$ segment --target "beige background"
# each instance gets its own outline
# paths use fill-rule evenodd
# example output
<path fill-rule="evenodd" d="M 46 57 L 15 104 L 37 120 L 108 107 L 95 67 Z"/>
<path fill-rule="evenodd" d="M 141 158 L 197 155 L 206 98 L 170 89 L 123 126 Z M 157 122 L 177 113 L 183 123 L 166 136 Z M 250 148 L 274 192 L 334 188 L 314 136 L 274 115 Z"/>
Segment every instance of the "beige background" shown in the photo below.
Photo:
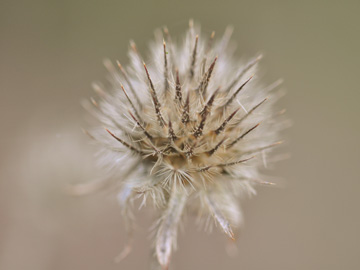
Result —
<path fill-rule="evenodd" d="M 295 123 L 284 135 L 288 142 L 285 151 L 292 153 L 292 158 L 279 164 L 270 174 L 281 176 L 283 185 L 273 188 L 259 188 L 258 196 L 245 201 L 244 206 L 246 225 L 238 241 L 239 253 L 235 258 L 227 257 L 225 250 L 226 240 L 222 234 L 217 232 L 210 235 L 198 231 L 192 220 L 188 219 L 184 233 L 180 233 L 180 249 L 173 257 L 173 269 L 282 269 L 317 270 L 360 269 L 359 161 L 360 139 L 359 117 L 360 1 L 350 1 L 160 1 L 74 1 L 8 1 L 0 0 L 0 119 L 1 123 L 0 162 L 0 270 L 147 269 L 150 240 L 148 230 L 152 214 L 142 210 L 135 245 L 135 251 L 121 264 L 115 265 L 111 260 L 123 247 L 125 234 L 119 211 L 114 198 L 101 194 L 92 197 L 72 198 L 64 196 L 59 190 L 65 183 L 90 179 L 99 174 L 94 167 L 94 151 L 79 129 L 85 122 L 80 100 L 93 94 L 90 87 L 92 81 L 105 79 L 106 73 L 101 63 L 104 57 L 125 62 L 129 38 L 134 39 L 143 52 L 155 28 L 166 24 L 174 35 L 182 33 L 190 17 L 201 23 L 205 31 L 215 30 L 219 35 L 229 23 L 235 26 L 234 39 L 239 45 L 238 55 L 250 57 L 260 51 L 266 54 L 261 68 L 265 73 L 264 80 L 270 82 L 283 77 L 289 94 L 278 105 L 287 108 L 287 115 Z"/>

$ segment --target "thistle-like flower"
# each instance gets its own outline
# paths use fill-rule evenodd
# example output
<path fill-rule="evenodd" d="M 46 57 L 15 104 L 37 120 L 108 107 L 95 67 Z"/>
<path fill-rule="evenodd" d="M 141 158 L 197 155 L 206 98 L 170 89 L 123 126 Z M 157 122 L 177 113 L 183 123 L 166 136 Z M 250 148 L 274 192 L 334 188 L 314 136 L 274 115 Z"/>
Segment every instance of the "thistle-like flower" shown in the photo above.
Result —
<path fill-rule="evenodd" d="M 234 229 L 239 227 L 242 221 L 239 199 L 244 193 L 255 194 L 254 185 L 263 183 L 260 169 L 270 161 L 266 156 L 270 149 L 279 144 L 276 138 L 281 127 L 281 113 L 273 111 L 273 105 L 280 95 L 276 90 L 281 81 L 265 87 L 256 82 L 255 71 L 260 55 L 244 64 L 236 60 L 230 38 L 232 29 L 228 28 L 219 40 L 214 39 L 215 33 L 203 36 L 191 21 L 183 43 L 176 43 L 166 28 L 156 32 L 149 59 L 145 61 L 137 49 L 135 43 L 131 42 L 129 51 L 130 65 L 124 66 L 118 62 L 116 67 L 109 61 L 104 62 L 111 75 L 110 86 L 108 90 L 99 85 L 93 86 L 98 97 L 91 100 L 93 106 L 89 109 L 102 124 L 88 133 L 101 147 L 101 161 L 107 168 L 108 175 L 103 181 L 92 186 L 81 186 L 76 190 L 81 193 L 107 185 L 115 187 L 125 218 L 132 221 L 132 216 L 129 203 L 135 198 L 142 197 L 142 204 L 149 202 L 159 210 L 161 214 L 156 227 L 155 252 L 158 261 L 163 268 L 167 269 L 172 251 L 176 247 L 177 229 L 184 212 L 193 212 L 200 217 L 212 216 L 224 233 L 234 239 Z"/>

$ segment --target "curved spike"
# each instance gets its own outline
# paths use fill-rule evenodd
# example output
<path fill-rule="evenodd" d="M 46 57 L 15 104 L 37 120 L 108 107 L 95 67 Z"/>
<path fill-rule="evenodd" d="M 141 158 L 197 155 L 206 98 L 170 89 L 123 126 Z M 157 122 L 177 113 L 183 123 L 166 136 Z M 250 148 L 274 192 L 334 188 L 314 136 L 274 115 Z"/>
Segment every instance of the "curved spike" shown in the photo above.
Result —
<path fill-rule="evenodd" d="M 105 128 L 106 131 L 114 138 L 128 148 L 133 151 L 139 154 L 144 155 L 144 154 L 145 153 L 140 150 L 129 144 L 116 136 L 111 132 L 107 129 Z"/>

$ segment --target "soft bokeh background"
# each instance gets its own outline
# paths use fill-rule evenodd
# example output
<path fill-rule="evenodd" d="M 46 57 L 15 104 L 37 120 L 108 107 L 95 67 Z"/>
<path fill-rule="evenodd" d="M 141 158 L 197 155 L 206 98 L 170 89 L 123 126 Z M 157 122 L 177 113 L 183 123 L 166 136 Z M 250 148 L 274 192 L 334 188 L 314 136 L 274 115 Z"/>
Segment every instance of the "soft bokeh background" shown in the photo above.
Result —
<path fill-rule="evenodd" d="M 0 270 L 147 269 L 150 240 L 148 231 L 153 215 L 147 211 L 142 211 L 137 230 L 134 252 L 121 264 L 113 264 L 113 258 L 124 245 L 125 233 L 116 201 L 105 194 L 79 198 L 66 197 L 61 191 L 65 183 L 89 179 L 97 175 L 92 149 L 79 129 L 85 122 L 80 100 L 93 94 L 89 84 L 95 80 L 102 80 L 107 76 L 101 62 L 104 57 L 125 62 L 129 39 L 134 39 L 143 52 L 155 28 L 167 25 L 174 36 L 185 31 L 189 17 L 201 23 L 205 32 L 215 30 L 219 35 L 229 23 L 235 27 L 234 40 L 238 42 L 238 55 L 250 57 L 260 51 L 266 54 L 261 66 L 265 72 L 264 80 L 270 83 L 280 77 L 284 78 L 288 94 L 278 105 L 285 108 L 295 125 L 284 134 L 288 141 L 286 151 L 292 153 L 292 158 L 279 164 L 271 174 L 280 176 L 285 179 L 279 188 L 259 188 L 258 196 L 245 201 L 244 208 L 246 224 L 238 241 L 239 253 L 235 258 L 228 257 L 225 251 L 226 239 L 221 233 L 206 234 L 197 230 L 190 218 L 184 232 L 180 234 L 180 249 L 173 257 L 173 269 L 328 269 L 360 269 L 360 226 L 359 119 L 360 1 L 185 1 L 101 1 L 77 0 L 49 1 L 0 0 L 0 112 L 1 130 L 0 155 Z"/>

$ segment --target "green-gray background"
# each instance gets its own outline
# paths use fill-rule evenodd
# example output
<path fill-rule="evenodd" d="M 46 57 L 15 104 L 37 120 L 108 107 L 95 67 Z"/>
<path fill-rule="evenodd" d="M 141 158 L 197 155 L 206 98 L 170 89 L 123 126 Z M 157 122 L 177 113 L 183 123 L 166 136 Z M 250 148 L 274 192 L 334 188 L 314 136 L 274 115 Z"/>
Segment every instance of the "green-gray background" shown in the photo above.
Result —
<path fill-rule="evenodd" d="M 148 228 L 152 214 L 142 210 L 133 253 L 125 261 L 117 265 L 111 261 L 123 246 L 125 234 L 116 200 L 103 195 L 81 198 L 66 197 L 58 190 L 67 182 L 93 178 L 98 173 L 94 166 L 93 149 L 88 146 L 88 139 L 80 133 L 80 128 L 84 123 L 84 113 L 79 105 L 82 98 L 92 95 L 90 83 L 95 80 L 103 80 L 107 74 L 101 64 L 104 57 L 125 62 L 129 39 L 134 39 L 142 51 L 146 51 L 147 41 L 152 38 L 153 30 L 164 25 L 168 26 L 174 36 L 184 31 L 189 18 L 193 18 L 208 32 L 215 30 L 219 35 L 229 23 L 235 27 L 233 39 L 238 43 L 238 55 L 250 57 L 260 51 L 266 53 L 261 69 L 265 71 L 264 81 L 271 82 L 280 77 L 284 78 L 287 95 L 278 105 L 287 108 L 287 114 L 295 125 L 284 134 L 287 139 L 286 151 L 291 152 L 292 158 L 279 164 L 272 175 L 279 175 L 284 179 L 280 187 L 259 189 L 258 196 L 244 202 L 245 226 L 238 241 L 239 251 L 235 258 L 228 257 L 225 251 L 226 241 L 224 236 L 217 232 L 210 235 L 197 231 L 193 221 L 189 218 L 184 233 L 180 233 L 179 250 L 173 257 L 173 269 L 266 269 L 331 270 L 360 268 L 359 163 L 359 119 L 360 1 L 354 1 L 154 1 L 68 1 L 8 1 L 0 0 L 0 117 L 1 125 L 0 160 L 0 270 L 147 269 L 150 242 Z"/>

